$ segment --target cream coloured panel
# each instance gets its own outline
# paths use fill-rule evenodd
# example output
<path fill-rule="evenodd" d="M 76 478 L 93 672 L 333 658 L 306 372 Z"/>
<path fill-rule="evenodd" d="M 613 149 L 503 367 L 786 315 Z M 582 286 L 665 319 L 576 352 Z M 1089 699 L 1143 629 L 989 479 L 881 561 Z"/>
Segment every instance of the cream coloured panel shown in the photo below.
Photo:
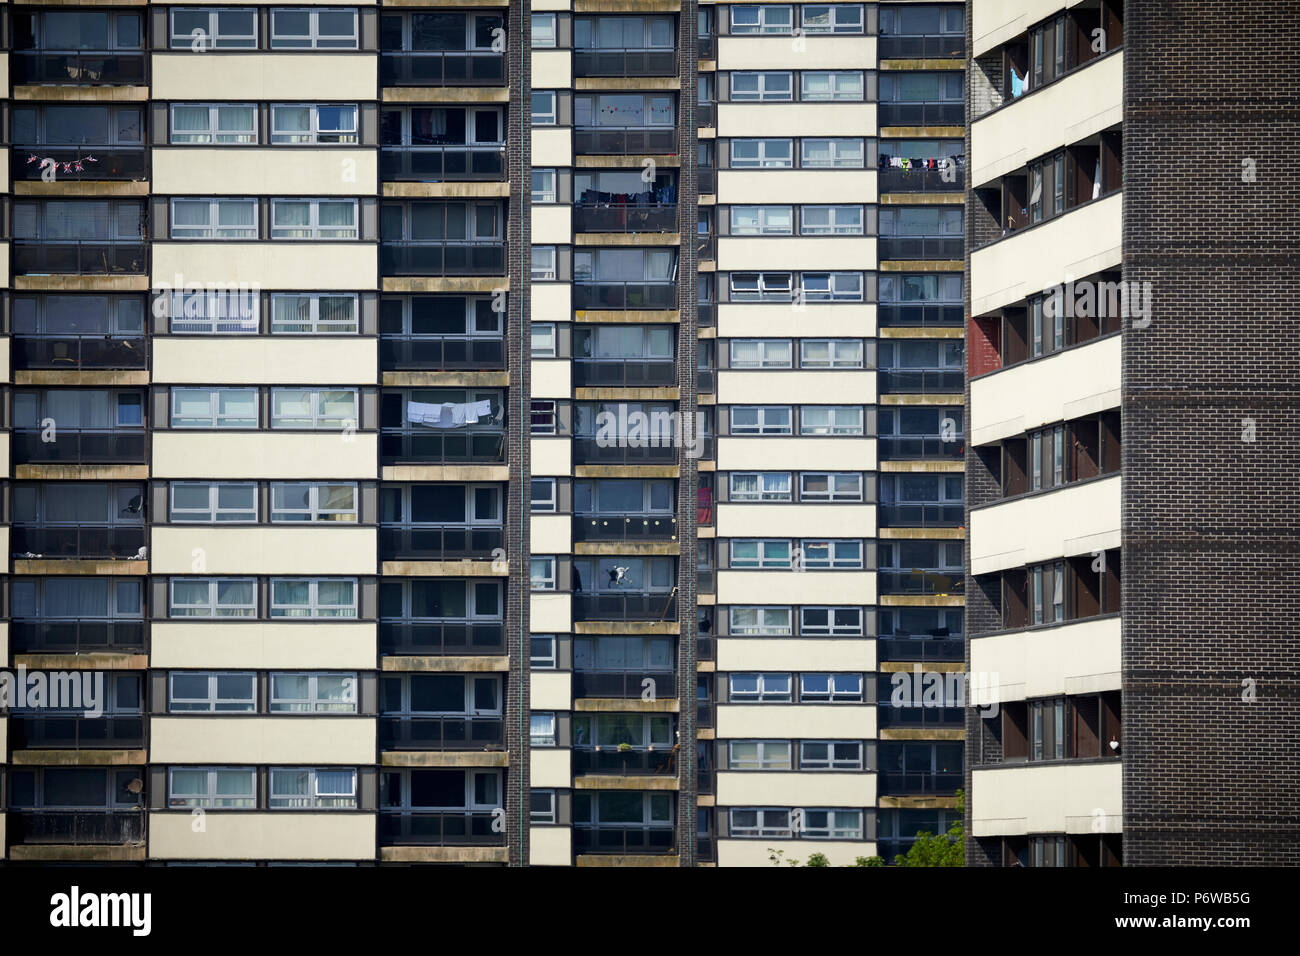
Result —
<path fill-rule="evenodd" d="M 533 243 L 541 245 L 563 245 L 573 242 L 572 229 L 572 207 L 568 205 L 535 204 L 532 208 L 531 234 Z"/>
<path fill-rule="evenodd" d="M 770 771 L 762 772 L 736 772 L 718 771 L 716 781 L 718 806 L 855 807 L 874 806 L 876 799 L 876 777 L 873 773 L 789 772 Z"/>
<path fill-rule="evenodd" d="M 1014 499 L 1001 504 L 980 508 L 970 512 L 971 571 L 975 575 L 1119 547 L 1121 519 L 1121 476 L 1113 476 L 1069 486 L 1047 493 Z"/>
<path fill-rule="evenodd" d="M 243 336 L 226 338 L 209 336 L 160 336 L 153 339 L 153 381 L 157 383 L 206 384 L 216 379 L 227 385 L 273 383 L 282 384 L 356 385 L 375 384 L 377 377 L 377 338 L 318 338 L 310 336 Z"/>
<path fill-rule="evenodd" d="M 720 470 L 770 470 L 777 469 L 874 470 L 876 466 L 876 439 L 859 438 L 813 437 L 765 437 L 720 437 L 718 443 L 718 465 Z"/>
<path fill-rule="evenodd" d="M 530 753 L 530 786 L 534 788 L 568 788 L 572 786 L 571 762 L 571 751 L 566 748 L 531 748 Z"/>
<path fill-rule="evenodd" d="M 374 761 L 376 719 L 371 717 L 313 716 L 290 714 L 266 717 L 248 717 L 241 715 L 205 716 L 155 716 L 151 719 L 150 758 L 155 763 L 232 764 L 368 764 Z"/>
<path fill-rule="evenodd" d="M 341 434 L 312 434 L 266 431 L 243 434 L 200 431 L 158 431 L 153 434 L 153 476 L 160 478 L 246 479 L 251 478 L 284 479 L 312 479 L 375 478 L 377 474 L 377 437 L 374 433 Z"/>
<path fill-rule="evenodd" d="M 717 841 L 718 867 L 748 867 L 771 868 L 770 853 L 775 850 L 782 851 L 785 860 L 796 860 L 804 863 L 813 853 L 823 854 L 833 867 L 847 867 L 856 865 L 856 858 L 876 855 L 877 845 L 873 842 L 860 842 L 816 840 L 784 840 L 765 838 L 761 839 L 721 839 Z"/>
<path fill-rule="evenodd" d="M 718 704 L 717 709 L 717 734 L 718 738 L 825 739 L 868 739 L 876 736 L 876 707 L 864 704 Z"/>
<path fill-rule="evenodd" d="M 376 844 L 376 816 L 371 813 L 339 812 L 237 812 L 204 814 L 204 828 L 196 833 L 193 824 L 195 817 L 188 811 L 155 812 L 149 814 L 149 856 L 153 859 L 225 860 L 374 860 Z"/>
<path fill-rule="evenodd" d="M 720 369 L 717 374 L 718 402 L 724 404 L 802 403 L 809 402 L 836 404 L 876 404 L 876 372 L 868 370 L 857 371 L 840 369 L 804 370 L 773 370 L 757 371 Z"/>
<path fill-rule="evenodd" d="M 152 150 L 152 184 L 154 193 L 168 195 L 343 195 L 350 196 L 375 194 L 377 181 L 377 152 L 372 149 L 327 148 L 309 149 L 259 148 L 159 148 Z"/>
<path fill-rule="evenodd" d="M 569 475 L 571 471 L 571 438 L 531 438 L 531 472 L 533 476 L 552 476 Z"/>
<path fill-rule="evenodd" d="M 551 167 L 565 167 L 573 165 L 572 130 L 566 127 L 534 127 L 531 131 L 531 160 L 534 167 L 544 168 Z"/>
<path fill-rule="evenodd" d="M 534 826 L 529 828 L 529 866 L 568 866 L 572 864 L 572 845 L 571 828 L 556 826 Z M 535 2 L 533 10 L 540 9 Z"/>
<path fill-rule="evenodd" d="M 375 665 L 377 628 L 374 623 L 347 621 L 308 622 L 300 621 L 207 621 L 162 620 L 151 623 L 151 665 L 162 668 L 335 669 L 373 669 Z"/>
<path fill-rule="evenodd" d="M 718 200 L 719 204 L 778 202 L 795 204 L 860 202 L 871 203 L 878 201 L 878 172 L 873 169 L 773 169 L 759 170 L 739 168 L 718 170 Z"/>
<path fill-rule="evenodd" d="M 749 337 L 834 336 L 853 337 L 872 336 L 876 335 L 876 306 L 865 304 L 826 304 L 804 303 L 802 310 L 793 308 L 790 303 L 725 303 L 718 306 L 718 335 L 723 338 Z"/>
<path fill-rule="evenodd" d="M 876 38 L 872 36 L 830 36 L 804 35 L 799 37 L 783 36 L 723 36 L 718 38 L 717 53 L 718 70 L 804 70 L 815 64 L 815 69 L 861 70 L 867 64 L 875 65 L 876 59 Z"/>
<path fill-rule="evenodd" d="M 571 516 L 564 514 L 532 514 L 530 518 L 530 547 L 533 554 L 545 555 L 556 554 L 569 554 L 572 550 L 572 533 Z"/>
<path fill-rule="evenodd" d="M 530 630 L 534 633 L 566 633 L 572 631 L 571 598 L 568 593 L 550 594 L 532 593 L 530 597 Z"/>
<path fill-rule="evenodd" d="M 719 604 L 868 604 L 876 601 L 876 574 L 872 571 L 843 571 L 813 570 L 801 572 L 791 571 L 736 571 L 720 570 L 718 574 L 717 596 Z"/>
<path fill-rule="evenodd" d="M 725 270 L 771 269 L 778 270 L 807 269 L 872 270 L 877 267 L 877 242 L 875 237 L 723 237 L 718 239 L 718 268 Z"/>
<path fill-rule="evenodd" d="M 571 362 L 566 359 L 534 359 L 531 363 L 530 388 L 532 397 L 541 398 L 568 398 L 572 395 L 571 372 Z"/>
<path fill-rule="evenodd" d="M 531 303 L 532 322 L 543 322 L 570 321 L 572 317 L 571 298 L 571 285 L 566 282 L 547 282 L 543 283 L 533 283 L 530 288 L 532 298 Z"/>
<path fill-rule="evenodd" d="M 284 242 L 183 242 L 160 241 L 152 245 L 154 287 L 161 288 L 231 282 L 268 290 L 353 290 L 375 288 L 378 265 L 376 245 L 353 242 L 288 243 Z"/>
<path fill-rule="evenodd" d="M 351 527 L 332 523 L 322 526 L 227 527 L 196 525 L 153 525 L 149 556 L 151 572 L 162 574 L 193 574 L 195 562 L 201 559 L 203 574 L 280 574 L 295 575 L 318 574 L 372 574 L 376 571 L 377 529 L 370 527 Z"/>
<path fill-rule="evenodd" d="M 316 51 L 310 55 L 265 53 L 225 53 L 206 55 L 186 52 L 156 53 L 152 56 L 151 95 L 160 100 L 237 101 L 242 100 L 301 101 L 318 102 L 375 100 L 378 95 L 376 57 Z"/>
<path fill-rule="evenodd" d="M 1122 830 L 1122 769 L 1119 759 L 1102 763 L 1060 764 L 1048 766 L 1019 765 L 972 771 L 972 797 L 971 804 L 973 836 L 1015 835 L 1031 833 L 1116 833 Z"/>
<path fill-rule="evenodd" d="M 782 537 L 829 536 L 875 537 L 876 532 L 876 506 L 871 504 L 808 503 L 790 504 L 720 502 L 717 506 L 717 533 L 719 538 L 774 536 Z"/>
<path fill-rule="evenodd" d="M 1050 628 L 994 635 L 970 641 L 971 661 L 972 687 L 982 690 L 977 702 L 982 705 L 1003 701 L 1119 690 L 1121 686 L 1121 622 L 1117 616 L 1102 619 L 1077 621 Z"/>
<path fill-rule="evenodd" d="M 788 670 L 792 668 L 813 671 L 873 671 L 876 666 L 876 643 L 870 638 L 719 637 L 717 641 L 717 669 L 723 671 Z"/>

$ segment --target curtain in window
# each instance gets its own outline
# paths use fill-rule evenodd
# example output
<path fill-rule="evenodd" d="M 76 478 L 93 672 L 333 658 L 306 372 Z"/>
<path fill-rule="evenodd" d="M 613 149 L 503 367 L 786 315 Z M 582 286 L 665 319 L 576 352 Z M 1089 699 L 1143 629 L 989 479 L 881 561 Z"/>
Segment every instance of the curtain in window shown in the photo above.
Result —
<path fill-rule="evenodd" d="M 105 579 L 63 579 L 50 577 L 45 584 L 45 610 L 47 615 L 55 617 L 104 618 L 109 616 L 109 581 Z"/>
<path fill-rule="evenodd" d="M 250 580 L 235 580 L 233 581 L 218 581 L 217 586 L 217 605 L 222 606 L 233 608 L 246 608 L 255 604 L 255 582 Z"/>
<path fill-rule="evenodd" d="M 173 110 L 173 130 L 177 133 L 186 133 L 207 132 L 209 127 L 209 108 L 205 106 L 175 106 Z"/>
<path fill-rule="evenodd" d="M 352 607 L 354 603 L 354 581 L 323 581 L 318 583 L 318 604 L 322 609 L 322 613 L 332 616 L 350 616 L 354 611 Z"/>
<path fill-rule="evenodd" d="M 320 202 L 318 206 L 318 218 L 320 227 L 353 227 L 355 223 L 355 214 L 356 206 L 350 202 Z"/>
<path fill-rule="evenodd" d="M 217 129 L 220 134 L 218 138 L 218 142 L 253 142 L 255 138 L 255 107 L 228 106 L 217 109 Z"/>

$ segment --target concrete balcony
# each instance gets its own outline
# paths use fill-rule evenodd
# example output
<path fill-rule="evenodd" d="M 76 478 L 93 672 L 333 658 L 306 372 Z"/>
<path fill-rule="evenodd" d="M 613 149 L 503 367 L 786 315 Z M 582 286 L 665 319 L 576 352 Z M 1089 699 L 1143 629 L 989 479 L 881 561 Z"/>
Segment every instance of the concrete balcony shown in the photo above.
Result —
<path fill-rule="evenodd" d="M 1028 764 L 1008 765 L 994 769 L 973 771 L 971 809 L 973 836 L 1020 835 L 1034 833 L 1115 833 L 1121 831 L 1122 811 L 1122 768 L 1118 759 L 1104 762 L 1067 763 L 1039 766 Z"/>
<path fill-rule="evenodd" d="M 1113 475 L 973 510 L 970 517 L 971 573 L 977 575 L 1120 547 L 1121 476 Z"/>
<path fill-rule="evenodd" d="M 1100 619 L 1087 619 L 1051 627 L 997 635 L 971 640 L 971 673 L 981 675 L 981 681 L 989 693 L 980 697 L 980 704 L 1119 690 L 1121 665 L 1121 624 L 1117 615 Z"/>

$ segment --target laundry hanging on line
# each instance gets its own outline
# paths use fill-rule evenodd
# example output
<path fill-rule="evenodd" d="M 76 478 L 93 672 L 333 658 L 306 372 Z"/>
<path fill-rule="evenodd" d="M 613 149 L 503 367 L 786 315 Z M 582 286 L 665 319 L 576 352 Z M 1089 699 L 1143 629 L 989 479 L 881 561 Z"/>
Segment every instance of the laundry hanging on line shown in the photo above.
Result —
<path fill-rule="evenodd" d="M 457 428 L 479 423 L 484 418 L 493 419 L 492 403 L 489 399 L 477 402 L 463 403 L 424 403 L 411 401 L 407 403 L 407 419 L 410 424 L 422 424 L 429 427 L 446 429 Z"/>

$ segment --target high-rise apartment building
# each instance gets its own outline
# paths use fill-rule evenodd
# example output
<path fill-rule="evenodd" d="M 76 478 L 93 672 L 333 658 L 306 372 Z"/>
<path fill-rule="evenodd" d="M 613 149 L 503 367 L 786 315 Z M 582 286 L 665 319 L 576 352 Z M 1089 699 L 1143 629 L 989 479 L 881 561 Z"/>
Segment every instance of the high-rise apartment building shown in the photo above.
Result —
<path fill-rule="evenodd" d="M 23 690 L 0 716 L 0 859 L 43 862 L 607 865 L 765 865 L 823 854 L 836 866 L 907 851 L 918 831 L 948 828 L 962 782 L 964 347 L 965 9 L 962 3 L 683 3 L 676 0 L 393 0 L 304 5 L 1 3 L 6 144 L 4 295 L 5 578 L 0 662 Z M 44 699 L 26 691 L 53 674 Z"/>

